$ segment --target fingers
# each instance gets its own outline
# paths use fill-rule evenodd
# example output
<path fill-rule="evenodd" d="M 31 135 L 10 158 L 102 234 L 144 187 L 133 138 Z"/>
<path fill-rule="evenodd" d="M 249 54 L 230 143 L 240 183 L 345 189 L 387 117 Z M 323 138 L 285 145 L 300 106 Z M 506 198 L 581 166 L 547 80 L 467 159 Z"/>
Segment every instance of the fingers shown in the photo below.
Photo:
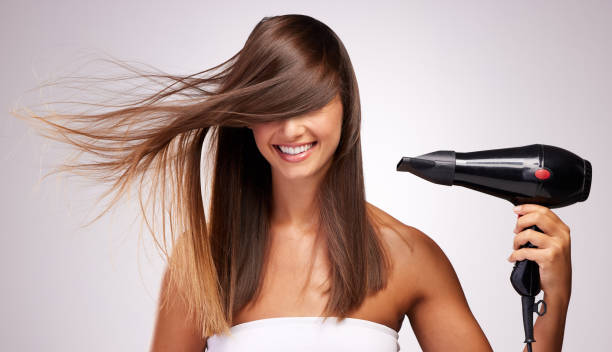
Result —
<path fill-rule="evenodd" d="M 534 204 L 523 204 L 517 213 L 519 216 L 515 227 L 514 232 L 517 233 L 524 229 L 534 225 L 536 225 L 547 235 L 552 236 L 569 237 L 569 227 L 552 211 L 546 207 Z"/>
<path fill-rule="evenodd" d="M 549 234 L 557 230 L 557 224 L 545 213 L 537 211 L 537 212 L 528 213 L 517 218 L 517 222 L 513 231 L 515 234 L 531 226 L 536 225 L 545 233 Z"/>
<path fill-rule="evenodd" d="M 514 250 L 519 250 L 520 246 L 525 244 L 529 242 L 539 248 L 545 248 L 549 247 L 550 241 L 550 236 L 542 233 L 531 229 L 528 229 L 521 232 L 514 237 L 514 241 L 513 246 Z"/>
<path fill-rule="evenodd" d="M 509 262 L 519 261 L 526 260 L 530 260 L 535 262 L 542 266 L 543 264 L 551 262 L 553 256 L 553 252 L 551 249 L 529 248 L 524 248 L 513 252 L 508 259 Z"/>
<path fill-rule="evenodd" d="M 523 204 L 520 210 L 514 211 L 519 215 L 514 232 L 518 234 L 514 238 L 513 244 L 514 250 L 508 259 L 509 261 L 532 260 L 540 264 L 548 263 L 554 258 L 559 257 L 564 253 L 569 252 L 570 244 L 570 229 L 555 213 L 546 207 L 535 204 Z M 523 245 L 529 242 L 539 248 L 519 248 Z M 543 232 L 536 231 L 528 228 L 535 225 Z"/>

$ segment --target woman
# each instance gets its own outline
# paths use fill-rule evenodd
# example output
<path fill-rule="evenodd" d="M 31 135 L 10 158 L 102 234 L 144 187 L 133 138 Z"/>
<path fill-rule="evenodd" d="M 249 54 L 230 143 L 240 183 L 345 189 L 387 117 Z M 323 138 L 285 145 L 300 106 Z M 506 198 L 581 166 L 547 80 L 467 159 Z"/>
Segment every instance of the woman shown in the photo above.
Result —
<path fill-rule="evenodd" d="M 307 350 L 398 351 L 397 334 L 406 315 L 424 351 L 491 351 L 491 346 L 471 312 L 451 263 L 432 239 L 418 229 L 402 223 L 365 200 L 360 139 L 360 102 L 356 78 L 346 48 L 328 26 L 307 15 L 266 17 L 256 25 L 242 49 L 225 63 L 200 73 L 208 77 L 160 75 L 174 83 L 135 106 L 96 115 L 55 115 L 86 124 L 71 129 L 37 116 L 59 138 L 110 161 L 68 167 L 94 170 L 115 182 L 112 189 L 121 195 L 137 175 L 154 174 L 153 195 L 160 183 L 163 208 L 167 170 L 171 176 L 170 214 L 172 253 L 167 255 L 165 230 L 159 245 L 169 261 L 160 292 L 160 304 L 151 346 L 151 351 L 290 351 Z M 548 313 L 535 321 L 536 350 L 560 350 L 571 288 L 570 230 L 551 210 L 530 203 L 520 209 L 511 261 L 528 259 L 538 262 Z M 200 189 L 208 184 L 199 169 L 206 158 L 213 160 L 210 203 Z M 188 96 L 177 104 L 160 104 L 162 98 Z M 535 224 L 546 233 L 520 230 Z M 539 248 L 517 249 L 528 240 Z M 118 142 L 129 144 L 119 149 Z"/>

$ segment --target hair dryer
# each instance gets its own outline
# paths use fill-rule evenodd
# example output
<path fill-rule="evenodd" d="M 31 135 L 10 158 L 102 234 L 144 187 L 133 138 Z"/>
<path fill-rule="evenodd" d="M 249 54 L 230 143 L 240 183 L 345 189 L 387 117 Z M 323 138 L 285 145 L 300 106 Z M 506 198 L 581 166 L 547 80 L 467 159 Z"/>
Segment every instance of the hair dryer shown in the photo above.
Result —
<path fill-rule="evenodd" d="M 568 151 L 558 147 L 540 144 L 533 144 L 520 147 L 487 150 L 463 153 L 452 151 L 438 151 L 411 158 L 403 157 L 397 165 L 396 170 L 410 172 L 429 181 L 443 185 L 458 185 L 505 199 L 516 205 L 529 203 L 542 205 L 551 208 L 557 208 L 570 205 L 587 199 L 590 191 L 592 168 L 590 162 Z M 546 312 L 546 303 L 541 300 L 534 304 L 535 297 L 541 290 L 538 263 L 528 260 L 523 260 L 515 263 L 510 279 L 514 288 L 522 297 L 523 320 L 527 347 L 531 352 L 531 343 L 535 341 L 533 337 L 533 312 L 543 316 Z M 520 247 L 538 248 L 528 242 Z M 543 302 L 544 310 L 540 313 L 537 306 Z M 536 225 L 528 228 L 543 232 Z"/>

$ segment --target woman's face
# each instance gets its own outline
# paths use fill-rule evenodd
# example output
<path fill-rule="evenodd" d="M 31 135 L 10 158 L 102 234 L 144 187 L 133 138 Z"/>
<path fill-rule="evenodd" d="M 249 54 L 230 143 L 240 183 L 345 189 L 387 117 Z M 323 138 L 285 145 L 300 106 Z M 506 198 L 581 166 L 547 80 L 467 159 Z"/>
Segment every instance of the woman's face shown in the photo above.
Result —
<path fill-rule="evenodd" d="M 271 166 L 273 176 L 294 179 L 306 178 L 321 172 L 325 172 L 339 143 L 341 133 L 343 109 L 339 94 L 320 110 L 280 121 L 255 124 L 251 126 L 258 149 Z"/>

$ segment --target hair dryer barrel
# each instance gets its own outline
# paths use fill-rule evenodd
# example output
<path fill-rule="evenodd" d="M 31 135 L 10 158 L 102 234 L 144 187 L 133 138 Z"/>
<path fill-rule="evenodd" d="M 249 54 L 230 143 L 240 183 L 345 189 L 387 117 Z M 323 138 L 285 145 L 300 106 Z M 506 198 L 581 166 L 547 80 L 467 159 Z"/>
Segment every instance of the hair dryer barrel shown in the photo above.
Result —
<path fill-rule="evenodd" d="M 548 145 L 535 144 L 521 147 L 496 149 L 462 153 L 451 151 L 437 151 L 414 158 L 403 157 L 397 165 L 397 171 L 407 171 L 437 184 L 462 186 L 505 199 L 516 205 L 527 203 L 539 204 L 552 208 L 563 207 L 588 198 L 590 188 L 592 171 L 590 162 L 564 149 Z"/>

